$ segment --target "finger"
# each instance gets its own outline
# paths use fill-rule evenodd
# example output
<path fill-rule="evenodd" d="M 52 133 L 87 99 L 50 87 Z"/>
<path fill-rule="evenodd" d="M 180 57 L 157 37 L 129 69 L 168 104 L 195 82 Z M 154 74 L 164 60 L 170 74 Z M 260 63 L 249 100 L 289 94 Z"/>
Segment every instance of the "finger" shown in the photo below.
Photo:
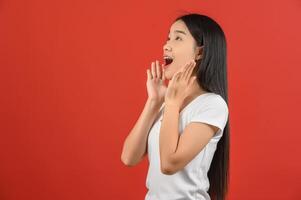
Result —
<path fill-rule="evenodd" d="M 188 70 L 191 64 L 192 63 L 188 63 L 183 69 L 182 72 L 182 76 L 180 78 L 181 80 L 185 80 L 186 74 L 187 74 L 187 70 Z"/>
<path fill-rule="evenodd" d="M 159 65 L 159 61 L 156 60 L 156 68 L 157 76 L 160 80 L 161 78 L 161 74 Z"/>
<path fill-rule="evenodd" d="M 194 60 L 192 60 L 188 68 L 187 69 L 186 78 L 189 78 L 190 76 L 190 74 L 193 69 L 195 65 L 196 64 Z"/>
<path fill-rule="evenodd" d="M 189 79 L 191 76 L 193 70 L 196 64 L 194 61 L 187 70 L 187 71 L 185 75 L 185 80 L 189 80 Z"/>
<path fill-rule="evenodd" d="M 155 64 L 156 63 L 152 62 L 151 67 L 152 72 L 152 76 L 155 80 L 156 76 L 157 78 L 155 68 Z"/>
<path fill-rule="evenodd" d="M 149 69 L 147 69 L 147 78 L 148 80 L 152 79 L 152 77 L 151 73 Z"/>
<path fill-rule="evenodd" d="M 174 81 L 176 77 L 176 75 L 179 73 L 177 72 L 172 76 L 171 81 Z"/>
<path fill-rule="evenodd" d="M 191 86 L 194 81 L 195 81 L 197 77 L 196 76 L 192 76 L 189 81 L 188 86 L 189 88 Z"/>
<path fill-rule="evenodd" d="M 183 77 L 181 78 L 185 79 L 187 73 L 189 68 L 190 68 L 191 64 L 192 63 L 188 63 L 183 70 Z"/>
<path fill-rule="evenodd" d="M 185 72 L 186 68 L 190 65 L 190 62 L 186 63 L 185 65 L 181 70 L 181 72 Z"/>
<path fill-rule="evenodd" d="M 177 72 L 174 76 L 174 81 L 178 81 L 182 73 L 183 72 Z"/>
<path fill-rule="evenodd" d="M 165 81 L 165 69 L 163 68 L 163 64 L 161 64 L 162 70 L 162 80 Z"/>

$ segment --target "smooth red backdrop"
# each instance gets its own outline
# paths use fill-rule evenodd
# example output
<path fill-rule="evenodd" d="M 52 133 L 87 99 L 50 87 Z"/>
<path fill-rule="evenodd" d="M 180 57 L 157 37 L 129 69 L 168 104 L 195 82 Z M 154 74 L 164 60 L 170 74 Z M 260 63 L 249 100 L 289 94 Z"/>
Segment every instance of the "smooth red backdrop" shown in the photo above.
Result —
<path fill-rule="evenodd" d="M 162 1 L 134 1 L 60 0 L 46 1 L 30 0 L 24 1 L 2 0 L 0 4 L 0 113 L 0 200 L 41 200 L 118 199 L 139 200 L 144 198 L 146 192 L 145 181 L 148 164 L 147 159 L 135 167 L 129 168 L 122 164 L 120 157 L 124 140 L 138 118 L 147 97 L 146 86 L 146 71 L 152 61 L 158 59 L 162 61 L 162 47 L 173 19 L 187 12 L 197 12 L 209 15 L 220 23 L 226 33 L 228 45 L 229 104 L 231 129 L 231 160 L 229 200 L 294 200 L 301 199 L 301 188 L 300 133 L 299 129 L 301 108 L 300 64 L 301 28 L 301 4 L 300 0 L 264 1 L 259 0 L 247 1 L 234 0 Z"/>

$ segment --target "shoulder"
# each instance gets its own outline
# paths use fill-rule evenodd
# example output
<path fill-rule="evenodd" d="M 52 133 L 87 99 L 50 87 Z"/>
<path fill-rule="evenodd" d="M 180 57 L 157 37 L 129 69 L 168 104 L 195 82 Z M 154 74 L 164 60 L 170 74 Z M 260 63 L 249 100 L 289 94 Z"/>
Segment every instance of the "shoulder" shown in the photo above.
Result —
<path fill-rule="evenodd" d="M 223 97 L 219 95 L 214 93 L 211 93 L 206 95 L 202 98 L 198 98 L 196 102 L 192 106 L 189 118 L 188 123 L 193 122 L 202 122 L 216 126 L 223 130 L 225 126 L 228 119 L 228 113 L 229 113 L 227 104 Z"/>
<path fill-rule="evenodd" d="M 216 109 L 225 111 L 227 113 L 229 112 L 227 103 L 221 95 L 214 93 L 209 93 L 205 95 L 204 98 L 199 97 L 194 105 L 192 110 L 194 110 L 196 111 L 200 109 L 202 110 L 211 109 Z"/>
<path fill-rule="evenodd" d="M 226 112 L 228 112 L 228 107 L 227 103 L 222 96 L 218 94 L 214 94 L 213 96 L 212 94 L 212 99 L 210 101 L 211 106 L 217 106 L 221 108 L 225 109 Z"/>

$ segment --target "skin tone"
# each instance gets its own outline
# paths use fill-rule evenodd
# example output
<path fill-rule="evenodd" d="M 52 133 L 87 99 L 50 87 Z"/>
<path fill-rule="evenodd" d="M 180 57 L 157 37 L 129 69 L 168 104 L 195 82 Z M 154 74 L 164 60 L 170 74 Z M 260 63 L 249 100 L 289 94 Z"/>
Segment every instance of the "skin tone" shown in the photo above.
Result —
<path fill-rule="evenodd" d="M 169 83 L 165 96 L 165 107 L 170 107 L 170 106 L 178 108 L 180 110 L 181 106 L 182 106 L 186 97 L 188 96 L 192 86 L 195 82 L 196 78 L 196 76 L 191 76 L 193 70 L 195 66 L 195 63 L 192 59 L 184 68 L 184 69 L 174 75 L 172 79 Z"/>
<path fill-rule="evenodd" d="M 149 99 L 154 101 L 161 105 L 164 101 L 165 95 L 167 88 L 165 85 L 165 80 L 168 80 L 168 84 L 174 75 L 178 72 L 182 71 L 186 65 L 192 60 L 198 60 L 202 58 L 202 51 L 203 47 L 198 47 L 195 41 L 184 22 L 182 20 L 178 20 L 172 24 L 169 33 L 167 40 L 163 48 L 164 54 L 168 55 L 173 57 L 173 62 L 169 65 L 167 67 L 162 64 L 160 65 L 158 60 L 151 63 L 151 69 L 147 69 L 147 73 L 149 80 L 153 79 L 153 81 L 147 81 L 147 86 Z M 201 94 L 207 93 L 195 80 L 186 92 L 188 92 L 181 106 L 181 110 L 187 105 L 195 98 Z M 192 76 L 195 76 L 197 68 L 192 71 Z"/>
<path fill-rule="evenodd" d="M 196 80 L 196 69 L 194 60 L 202 58 L 202 47 L 196 47 L 196 42 L 190 34 L 184 22 L 180 20 L 173 23 L 170 30 L 170 38 L 164 46 L 164 53 L 169 55 L 174 58 L 173 62 L 166 68 L 161 64 L 162 74 L 158 62 L 152 63 L 151 70 L 147 69 L 147 80 L 148 100 L 157 105 L 161 105 L 164 100 L 165 105 L 163 117 L 160 130 L 159 143 L 161 172 L 167 175 L 171 175 L 184 168 L 208 143 L 218 129 L 219 128 L 205 123 L 195 122 L 189 123 L 184 129 L 181 135 L 178 130 L 179 118 L 179 114 L 184 107 L 195 98 L 201 94 L 206 93 L 198 84 Z M 164 85 L 165 78 L 169 80 L 168 87 Z M 178 40 L 181 35 L 182 40 Z M 183 33 L 176 32 L 181 30 Z"/>

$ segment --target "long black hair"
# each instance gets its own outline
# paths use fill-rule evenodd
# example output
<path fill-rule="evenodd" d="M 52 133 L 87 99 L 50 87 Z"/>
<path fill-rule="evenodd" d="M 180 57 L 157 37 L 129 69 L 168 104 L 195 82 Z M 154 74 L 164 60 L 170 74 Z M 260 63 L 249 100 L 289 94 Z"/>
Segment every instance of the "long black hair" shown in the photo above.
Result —
<path fill-rule="evenodd" d="M 228 105 L 228 94 L 227 71 L 226 39 L 223 31 L 219 24 L 209 17 L 201 14 L 192 13 L 180 16 L 174 21 L 182 20 L 185 24 L 196 42 L 197 46 L 203 46 L 202 59 L 196 60 L 197 76 L 197 82 L 206 92 L 213 92 L 222 96 Z M 219 141 L 208 173 L 208 178 L 210 183 L 210 187 L 208 192 L 212 199 L 217 200 L 224 200 L 228 191 L 229 173 L 229 163 L 230 131 L 229 118 L 223 131 L 223 135 Z"/>

